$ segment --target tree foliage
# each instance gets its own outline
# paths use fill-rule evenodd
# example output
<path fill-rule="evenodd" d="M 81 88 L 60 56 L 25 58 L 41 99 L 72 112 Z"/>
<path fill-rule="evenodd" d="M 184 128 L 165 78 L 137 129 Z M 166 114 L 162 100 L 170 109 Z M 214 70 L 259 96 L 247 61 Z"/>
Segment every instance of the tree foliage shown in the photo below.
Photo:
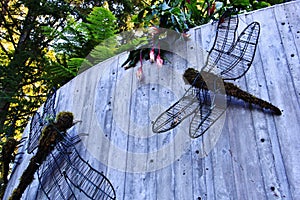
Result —
<path fill-rule="evenodd" d="M 16 134 L 22 132 L 27 123 L 28 119 L 39 106 L 46 96 L 47 91 L 53 87 L 59 87 L 74 77 L 77 73 L 80 60 L 75 57 L 84 56 L 97 44 L 106 37 L 113 35 L 116 27 L 114 22 L 115 18 L 111 13 L 103 8 L 99 8 L 95 7 L 91 10 L 89 6 L 90 2 L 83 3 L 64 0 L 55 0 L 57 1 L 45 0 L 40 1 L 34 0 L 7 0 L 1 1 L 0 20 L 0 129 L 1 143 L 0 150 L 6 144 L 7 138 L 16 136 Z M 3 194 L 5 186 L 7 183 L 7 175 L 2 166 L 7 166 L 6 160 L 1 160 L 1 195 Z M 78 27 L 72 27 L 72 24 L 78 25 Z M 68 38 L 71 33 L 73 38 Z"/>
<path fill-rule="evenodd" d="M 285 0 L 267 0 L 263 1 L 247 0 L 231 0 L 227 1 L 223 0 L 218 1 L 214 0 L 172 0 L 164 1 L 151 1 L 151 4 L 148 5 L 141 9 L 134 19 L 135 24 L 141 24 L 147 27 L 152 26 L 158 26 L 161 28 L 165 28 L 174 30 L 181 33 L 186 31 L 190 28 L 204 24 L 210 21 L 210 20 L 218 18 L 218 16 L 221 16 L 224 11 L 228 9 L 237 10 L 240 12 L 249 11 L 265 7 L 279 3 L 281 3 Z"/>
<path fill-rule="evenodd" d="M 100 7 L 94 7 L 91 12 L 87 16 L 85 22 L 79 22 L 74 20 L 71 15 L 69 19 L 66 26 L 63 31 L 61 31 L 55 42 L 53 46 L 56 52 L 56 57 L 57 59 L 63 67 L 68 68 L 76 69 L 76 73 L 80 67 L 85 59 L 96 46 L 100 44 L 105 40 L 109 38 L 114 36 L 115 32 L 117 31 L 116 18 L 110 11 L 104 8 Z M 110 49 L 104 49 L 108 51 L 103 51 L 99 54 L 97 60 L 102 60 L 108 57 L 104 55 L 108 53 L 110 57 L 112 53 Z M 93 64 L 85 63 L 89 66 Z M 102 45 L 103 49 L 106 46 Z"/>
<path fill-rule="evenodd" d="M 0 20 L 0 108 L 0 127 L 1 141 L 5 142 L 10 137 L 14 136 L 18 131 L 22 131 L 26 123 L 28 116 L 31 115 L 43 99 L 43 94 L 46 88 L 60 84 L 50 79 L 49 72 L 46 67 L 52 63 L 48 51 L 51 43 L 61 29 L 64 28 L 67 16 L 76 12 L 76 8 L 70 5 L 69 2 L 59 0 L 55 1 L 22 0 L 24 1 L 11 0 L 1 1 Z M 6 172 L 1 168 L 1 193 L 7 182 Z M 10 162 L 4 159 L 0 166 L 6 166 L 3 162 Z"/>

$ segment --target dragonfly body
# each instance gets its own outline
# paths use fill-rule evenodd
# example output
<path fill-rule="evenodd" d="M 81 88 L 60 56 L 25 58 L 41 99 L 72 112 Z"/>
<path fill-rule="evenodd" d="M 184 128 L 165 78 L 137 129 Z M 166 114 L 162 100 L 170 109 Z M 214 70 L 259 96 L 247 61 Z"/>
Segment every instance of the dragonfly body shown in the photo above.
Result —
<path fill-rule="evenodd" d="M 29 184 L 33 181 L 34 175 L 39 168 L 53 150 L 58 143 L 63 140 L 64 136 L 63 134 L 66 134 L 67 129 L 71 128 L 73 125 L 73 114 L 69 112 L 60 112 L 57 117 L 57 121 L 49 124 L 43 129 L 41 137 L 39 143 L 38 149 L 35 155 L 32 157 L 28 166 L 21 176 L 19 185 L 14 191 L 9 200 L 16 200 L 21 199 L 23 193 L 26 189 Z"/>
<path fill-rule="evenodd" d="M 261 107 L 262 108 L 271 110 L 274 114 L 279 115 L 281 115 L 281 111 L 275 106 L 268 102 L 258 98 L 241 89 L 237 86 L 230 82 L 227 82 L 223 81 L 224 86 L 226 94 L 227 95 L 240 99 L 248 103 L 257 105 Z M 211 85 L 215 84 L 214 81 L 215 80 L 219 77 L 215 75 L 207 72 L 202 71 L 201 74 L 203 76 L 199 76 L 200 72 L 192 68 L 188 68 L 185 72 L 183 76 L 185 81 L 189 84 L 194 86 L 195 87 L 202 89 L 208 90 L 207 84 Z M 221 88 L 217 84 L 216 88 Z M 204 76 L 205 80 L 201 77 Z"/>

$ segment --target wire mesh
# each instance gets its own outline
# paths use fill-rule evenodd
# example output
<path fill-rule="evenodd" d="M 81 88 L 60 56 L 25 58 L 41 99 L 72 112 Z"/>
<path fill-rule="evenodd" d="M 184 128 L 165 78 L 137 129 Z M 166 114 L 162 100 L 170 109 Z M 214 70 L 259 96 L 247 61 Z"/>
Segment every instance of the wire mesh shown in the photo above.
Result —
<path fill-rule="evenodd" d="M 225 95 L 220 93 L 216 93 L 211 91 L 202 89 L 198 89 L 198 97 L 200 102 L 201 102 L 199 107 L 193 116 L 189 127 L 189 133 L 190 137 L 195 138 L 197 138 L 203 135 L 222 115 L 225 111 L 226 109 L 223 105 L 218 103 L 218 100 L 215 99 L 218 98 L 224 99 Z"/>
<path fill-rule="evenodd" d="M 219 40 L 219 33 L 215 40 L 215 44 L 209 53 L 206 65 L 202 70 L 218 75 L 224 80 L 234 80 L 239 78 L 245 74 L 251 66 L 255 53 L 257 45 L 260 32 L 260 26 L 258 22 L 254 22 L 249 25 L 242 31 L 234 45 L 231 44 L 232 39 L 229 39 L 230 42 L 227 42 L 228 38 L 225 37 L 223 42 Z M 228 36 L 233 37 L 229 29 L 225 26 L 228 29 L 221 31 L 222 38 L 226 32 Z M 218 33 L 224 28 L 223 26 L 218 28 Z"/>
<path fill-rule="evenodd" d="M 27 146 L 27 151 L 28 153 L 32 153 L 38 146 L 39 141 L 41 134 L 42 128 L 48 123 L 52 121 L 54 121 L 56 115 L 55 106 L 56 90 L 52 90 L 48 95 L 48 96 L 44 104 L 42 117 L 38 111 L 35 112 L 31 120 L 30 125 L 30 129 Z"/>
<path fill-rule="evenodd" d="M 197 97 L 194 92 L 194 88 L 190 87 L 183 97 L 180 99 L 168 109 L 159 116 L 157 118 L 152 127 L 152 131 L 155 133 L 159 133 L 164 132 L 176 127 L 178 125 L 186 118 L 195 112 L 199 105 L 199 102 Z"/>
<path fill-rule="evenodd" d="M 84 196 L 89 199 L 105 200 L 116 199 L 115 191 L 112 185 L 108 179 L 100 172 L 95 169 L 86 161 L 82 158 L 77 150 L 74 145 L 70 145 L 70 142 L 66 145 L 63 140 L 63 142 L 59 143 L 56 148 L 47 159 L 39 171 L 38 175 L 42 190 L 46 196 L 50 199 L 76 199 L 76 194 L 78 195 L 80 193 Z M 69 141 L 77 141 L 77 139 L 69 139 Z M 74 191 L 78 191 L 77 193 Z"/>

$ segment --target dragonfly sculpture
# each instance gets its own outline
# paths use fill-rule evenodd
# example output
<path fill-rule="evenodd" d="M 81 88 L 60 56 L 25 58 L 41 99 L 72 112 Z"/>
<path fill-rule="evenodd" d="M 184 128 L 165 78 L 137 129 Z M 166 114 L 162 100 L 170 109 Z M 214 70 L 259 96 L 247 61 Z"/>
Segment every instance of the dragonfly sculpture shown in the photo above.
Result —
<path fill-rule="evenodd" d="M 249 69 L 254 57 L 260 32 L 260 26 L 258 22 L 254 22 L 247 26 L 241 33 L 237 39 L 235 38 L 238 25 L 238 17 L 230 15 L 228 11 L 218 21 L 217 31 L 213 47 L 209 52 L 207 60 L 205 65 L 200 72 L 192 68 L 187 69 L 184 73 L 183 78 L 191 86 L 180 99 L 160 115 L 156 119 L 153 124 L 152 129 L 154 133 L 158 133 L 165 132 L 176 127 L 186 118 L 193 114 L 189 129 L 189 133 L 192 138 L 197 138 L 204 134 L 222 115 L 227 107 L 218 104 L 216 100 L 218 96 L 227 95 L 240 99 L 251 104 L 256 104 L 262 108 L 271 110 L 275 115 L 280 115 L 281 111 L 276 107 L 270 103 L 260 99 L 242 90 L 232 83 L 223 81 L 228 80 L 235 80 L 243 76 Z M 225 90 L 224 95 L 221 91 L 222 86 Z"/>
<path fill-rule="evenodd" d="M 38 191 L 38 195 L 44 195 L 49 199 L 79 199 L 75 194 L 82 193 L 79 195 L 85 199 L 116 199 L 114 188 L 108 179 L 100 172 L 95 169 L 79 155 L 75 145 L 81 141 L 79 135 L 71 136 L 67 133 L 67 129 L 71 128 L 75 124 L 73 121 L 73 114 L 70 112 L 60 112 L 57 116 L 55 121 L 53 117 L 56 117 L 55 104 L 56 93 L 54 90 L 48 97 L 44 105 L 42 116 L 37 111 L 31 120 L 29 137 L 28 141 L 27 152 L 32 153 L 37 149 L 35 153 L 21 177 L 18 187 L 14 190 L 10 199 L 13 200 L 20 199 L 23 193 L 33 180 L 35 172 L 37 172 L 39 183 L 43 194 Z M 76 190 L 80 192 L 76 193 L 75 193 Z"/>

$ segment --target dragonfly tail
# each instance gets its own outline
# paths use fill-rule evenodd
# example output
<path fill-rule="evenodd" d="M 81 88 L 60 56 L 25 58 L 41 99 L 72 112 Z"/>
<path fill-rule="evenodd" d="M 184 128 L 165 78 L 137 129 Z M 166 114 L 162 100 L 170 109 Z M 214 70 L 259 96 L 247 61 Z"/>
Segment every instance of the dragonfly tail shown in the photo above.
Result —
<path fill-rule="evenodd" d="M 38 170 L 39 166 L 40 165 L 36 162 L 36 158 L 34 155 L 30 161 L 29 165 L 28 166 L 23 173 L 20 179 L 19 185 L 14 190 L 9 199 L 10 200 L 16 200 L 21 199 L 22 196 L 26 189 L 31 183 L 33 181 L 35 172 Z"/>
<path fill-rule="evenodd" d="M 271 110 L 275 115 L 282 115 L 281 110 L 272 104 L 264 100 L 258 98 L 242 90 L 232 83 L 224 82 L 225 90 L 226 90 L 226 94 L 237 98 L 242 100 L 248 103 L 257 105 L 262 108 Z"/>

